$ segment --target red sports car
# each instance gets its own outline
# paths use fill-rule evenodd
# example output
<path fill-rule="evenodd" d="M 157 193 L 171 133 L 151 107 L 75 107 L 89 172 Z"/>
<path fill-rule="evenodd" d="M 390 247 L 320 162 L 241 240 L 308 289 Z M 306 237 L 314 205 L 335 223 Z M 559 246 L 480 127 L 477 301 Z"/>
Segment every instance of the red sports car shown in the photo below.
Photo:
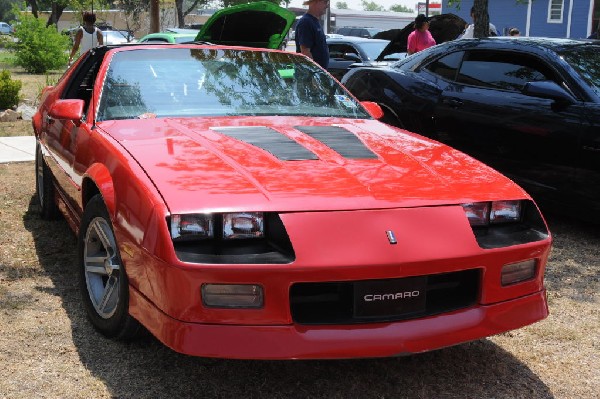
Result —
<path fill-rule="evenodd" d="M 36 183 L 42 218 L 63 215 L 78 236 L 78 269 L 83 302 L 93 326 L 109 338 L 131 339 L 143 326 L 174 351 L 206 357 L 267 359 L 385 357 L 428 351 L 515 329 L 539 321 L 548 315 L 543 278 L 552 238 L 536 205 L 522 188 L 487 166 L 441 143 L 377 122 L 382 110 L 373 103 L 360 103 L 318 65 L 302 55 L 280 51 L 193 44 L 176 45 L 129 45 L 100 47 L 80 58 L 54 87 L 46 87 L 33 123 L 37 140 Z"/>

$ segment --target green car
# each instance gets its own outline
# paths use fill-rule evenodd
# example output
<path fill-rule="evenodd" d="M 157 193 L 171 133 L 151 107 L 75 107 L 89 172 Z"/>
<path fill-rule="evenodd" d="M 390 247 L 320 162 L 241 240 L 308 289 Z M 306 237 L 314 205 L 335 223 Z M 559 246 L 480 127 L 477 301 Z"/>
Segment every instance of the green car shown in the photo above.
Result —
<path fill-rule="evenodd" d="M 275 49 L 280 48 L 288 32 L 296 17 L 294 13 L 266 0 L 233 6 L 222 9 L 214 13 L 206 22 L 194 40 L 223 45 L 228 45 Z"/>
<path fill-rule="evenodd" d="M 194 29 L 184 29 L 172 28 L 162 32 L 148 34 L 141 38 L 138 42 L 141 43 L 181 43 L 194 41 L 199 31 Z"/>

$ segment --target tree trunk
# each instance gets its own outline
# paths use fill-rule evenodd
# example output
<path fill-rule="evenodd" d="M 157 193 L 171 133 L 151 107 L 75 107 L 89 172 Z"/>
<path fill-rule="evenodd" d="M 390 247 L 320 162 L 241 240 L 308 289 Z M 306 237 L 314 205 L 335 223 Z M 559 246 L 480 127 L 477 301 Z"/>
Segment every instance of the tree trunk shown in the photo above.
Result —
<path fill-rule="evenodd" d="M 183 0 L 176 0 L 175 2 L 176 6 L 177 22 L 178 27 L 180 28 L 184 28 L 185 24 L 184 20 L 183 5 Z"/>
<path fill-rule="evenodd" d="M 473 11 L 474 25 L 474 38 L 483 38 L 489 36 L 489 23 L 488 4 L 488 0 L 474 0 Z"/>
<path fill-rule="evenodd" d="M 155 33 L 159 32 L 160 28 L 159 17 L 160 9 L 159 4 L 160 6 L 159 0 L 151 0 L 150 3 L 150 33 Z"/>
<path fill-rule="evenodd" d="M 28 3 L 31 7 L 31 11 L 33 16 L 37 19 L 38 17 L 38 8 L 37 1 L 35 0 L 27 0 L 27 5 Z"/>
<path fill-rule="evenodd" d="M 53 2 L 52 5 L 51 9 L 51 13 L 47 21 L 46 26 L 54 25 L 57 26 L 57 24 L 63 12 L 66 7 Z"/>

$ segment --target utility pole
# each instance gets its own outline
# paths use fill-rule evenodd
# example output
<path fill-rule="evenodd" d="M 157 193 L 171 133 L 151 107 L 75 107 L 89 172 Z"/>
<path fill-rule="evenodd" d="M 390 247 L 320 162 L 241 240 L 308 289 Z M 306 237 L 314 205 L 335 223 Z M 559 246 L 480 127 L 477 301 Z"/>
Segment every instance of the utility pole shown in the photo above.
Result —
<path fill-rule="evenodd" d="M 149 33 L 155 33 L 159 32 L 160 28 L 159 17 L 159 0 L 151 0 L 150 3 L 150 28 Z"/>

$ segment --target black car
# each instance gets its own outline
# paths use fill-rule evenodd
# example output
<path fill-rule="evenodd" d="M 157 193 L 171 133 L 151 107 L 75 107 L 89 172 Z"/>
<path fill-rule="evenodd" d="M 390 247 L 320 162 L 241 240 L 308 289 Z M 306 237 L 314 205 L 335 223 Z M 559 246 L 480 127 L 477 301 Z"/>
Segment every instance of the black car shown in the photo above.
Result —
<path fill-rule="evenodd" d="M 600 223 L 600 42 L 584 40 L 526 38 L 487 38 L 450 41 L 420 52 L 388 67 L 351 69 L 341 82 L 360 100 L 378 102 L 385 111 L 384 121 L 440 140 L 476 157 L 517 181 L 545 207 L 576 215 Z"/>
<path fill-rule="evenodd" d="M 355 27 L 341 27 L 336 30 L 336 34 L 347 36 L 359 37 L 366 38 L 372 38 L 378 33 L 382 31 L 382 29 L 375 28 Z"/>
<path fill-rule="evenodd" d="M 404 57 L 406 54 L 392 54 L 388 55 L 383 59 L 379 58 L 390 42 L 389 40 L 361 38 L 350 36 L 341 36 L 339 37 L 327 38 L 327 43 L 330 55 L 329 65 L 327 69 L 333 76 L 340 80 L 345 73 L 351 68 L 362 66 L 380 66 L 387 65 L 392 61 L 396 61 Z"/>

